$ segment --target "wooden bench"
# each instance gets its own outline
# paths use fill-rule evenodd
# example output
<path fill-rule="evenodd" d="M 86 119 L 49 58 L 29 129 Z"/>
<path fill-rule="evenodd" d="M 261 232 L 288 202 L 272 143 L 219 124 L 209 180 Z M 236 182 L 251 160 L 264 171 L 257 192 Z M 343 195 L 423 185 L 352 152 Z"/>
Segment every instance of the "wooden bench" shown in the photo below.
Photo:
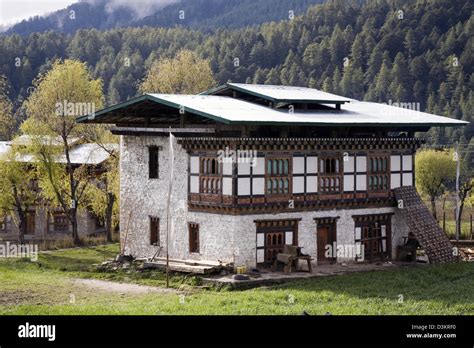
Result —
<path fill-rule="evenodd" d="M 308 272 L 312 274 L 312 266 L 311 262 L 313 259 L 308 255 L 304 255 L 301 251 L 301 247 L 290 245 L 285 245 L 283 249 L 283 253 L 279 253 L 275 259 L 272 267 L 272 271 L 276 271 L 279 262 L 284 264 L 284 274 L 289 274 L 292 270 L 292 266 L 294 265 L 296 270 L 298 260 L 306 260 L 308 267 Z"/>

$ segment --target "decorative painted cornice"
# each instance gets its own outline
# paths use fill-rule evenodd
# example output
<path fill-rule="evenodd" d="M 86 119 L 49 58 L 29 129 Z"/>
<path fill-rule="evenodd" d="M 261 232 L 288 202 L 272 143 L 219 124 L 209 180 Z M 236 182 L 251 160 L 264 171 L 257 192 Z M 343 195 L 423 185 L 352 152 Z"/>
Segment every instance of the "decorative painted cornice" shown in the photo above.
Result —
<path fill-rule="evenodd" d="M 177 137 L 177 141 L 187 150 L 219 150 L 227 147 L 231 149 L 259 150 L 263 151 L 268 150 L 286 150 L 290 151 L 313 150 L 379 150 L 402 149 L 416 149 L 425 143 L 425 139 L 421 138 L 254 138 L 210 137 Z"/>

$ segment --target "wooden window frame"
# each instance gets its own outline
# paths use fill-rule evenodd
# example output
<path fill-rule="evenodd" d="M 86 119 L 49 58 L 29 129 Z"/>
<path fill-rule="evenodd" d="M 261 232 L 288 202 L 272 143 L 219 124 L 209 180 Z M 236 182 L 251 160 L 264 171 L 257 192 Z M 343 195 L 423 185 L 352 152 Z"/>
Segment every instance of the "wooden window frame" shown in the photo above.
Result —
<path fill-rule="evenodd" d="M 149 219 L 149 229 L 150 245 L 155 246 L 160 246 L 160 219 L 157 217 L 150 216 Z"/>
<path fill-rule="evenodd" d="M 355 239 L 355 243 L 361 243 L 362 246 L 366 243 L 379 243 L 377 242 L 383 243 L 383 240 L 385 240 L 385 251 L 382 250 L 377 253 L 383 257 L 383 259 L 390 258 L 391 252 L 391 218 L 386 218 L 388 219 L 369 221 L 355 221 L 355 228 L 361 228 L 361 234 L 360 239 Z M 374 255 L 373 248 L 367 250 L 364 246 L 364 259 L 370 262 L 375 260 Z M 382 236 L 382 226 L 385 226 L 385 236 Z M 364 231 L 368 231 L 369 237 L 364 237 Z M 370 254 L 368 258 L 367 259 L 367 254 Z"/>
<path fill-rule="evenodd" d="M 265 185 L 264 189 L 265 195 L 270 196 L 290 196 L 292 193 L 292 156 L 273 156 L 271 157 L 265 157 Z"/>
<path fill-rule="evenodd" d="M 159 150 L 160 150 L 158 146 L 149 146 L 148 149 L 148 175 L 149 179 L 159 179 Z"/>
<path fill-rule="evenodd" d="M 53 213 L 49 213 L 48 220 L 48 233 L 69 233 L 70 229 L 70 225 L 69 220 L 65 214 L 60 212 L 51 212 Z M 59 224 L 57 220 L 57 219 L 61 218 L 64 218 L 65 224 Z M 57 226 L 66 226 L 66 229 L 58 229 Z"/>
<path fill-rule="evenodd" d="M 344 175 L 343 164 L 343 160 L 342 156 L 320 156 L 318 159 L 318 192 L 321 194 L 338 194 L 343 193 L 343 181 Z"/>
<path fill-rule="evenodd" d="M 390 154 L 382 154 L 380 155 L 371 155 L 367 156 L 367 192 L 387 192 L 391 190 L 390 179 Z"/>
<path fill-rule="evenodd" d="M 189 253 L 199 253 L 200 251 L 200 237 L 199 224 L 189 222 L 191 223 L 188 223 L 189 246 Z"/>
<path fill-rule="evenodd" d="M 199 192 L 203 194 L 222 195 L 222 184 L 223 180 L 222 177 L 223 167 L 222 163 L 218 159 L 218 157 L 212 156 L 204 156 L 199 158 L 200 173 L 199 178 Z"/>

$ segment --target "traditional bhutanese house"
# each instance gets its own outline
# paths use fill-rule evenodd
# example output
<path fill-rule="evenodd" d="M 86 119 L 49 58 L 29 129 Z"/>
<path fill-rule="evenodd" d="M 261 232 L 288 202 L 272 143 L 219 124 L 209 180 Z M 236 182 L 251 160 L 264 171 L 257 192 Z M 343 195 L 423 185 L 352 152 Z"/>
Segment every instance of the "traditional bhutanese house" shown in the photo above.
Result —
<path fill-rule="evenodd" d="M 71 239 L 72 226 L 67 217 L 60 209 L 52 206 L 44 200 L 40 200 L 29 207 L 26 217 L 26 228 L 25 241 L 49 241 Z M 80 138 L 71 138 L 67 140 L 70 145 L 70 160 L 73 168 L 84 165 L 89 167 L 91 171 L 99 175 L 105 171 L 103 164 L 108 160 L 112 151 L 118 151 L 118 146 L 114 144 L 99 145 L 94 143 L 83 143 Z M 103 234 L 105 230 L 103 223 L 91 210 L 81 208 L 78 212 L 78 232 L 81 237 Z M 16 210 L 8 214 L 0 215 L 0 240 L 18 240 L 19 230 L 19 221 Z M 31 138 L 25 134 L 12 141 L 0 141 L 0 158 L 6 156 L 12 149 L 13 142 L 16 146 L 25 146 L 31 143 Z M 23 163 L 31 163 L 36 160 L 32 154 L 24 153 L 16 155 L 16 160 Z M 55 139 L 45 138 L 45 144 L 58 145 L 63 144 L 60 138 Z M 31 190 L 39 191 L 37 180 L 33 180 L 30 184 Z M 65 155 L 57 157 L 57 163 L 67 163 Z"/>
<path fill-rule="evenodd" d="M 78 119 L 78 122 L 114 124 L 113 133 L 121 135 L 120 192 L 121 235 L 126 253 L 138 257 L 153 257 L 166 244 L 168 187 L 171 169 L 169 132 L 174 133 L 173 146 L 174 152 L 170 222 L 173 226 L 169 241 L 169 256 L 176 259 L 225 261 L 252 267 L 269 265 L 285 244 L 298 245 L 317 262 L 395 258 L 398 245 L 402 244 L 409 231 L 413 231 L 433 262 L 452 261 L 452 248 L 420 200 L 414 188 L 414 154 L 423 143 L 423 139 L 415 137 L 415 132 L 424 132 L 433 126 L 463 126 L 466 122 L 389 105 L 359 101 L 309 88 L 228 83 L 221 87 L 196 95 L 147 94 Z"/>

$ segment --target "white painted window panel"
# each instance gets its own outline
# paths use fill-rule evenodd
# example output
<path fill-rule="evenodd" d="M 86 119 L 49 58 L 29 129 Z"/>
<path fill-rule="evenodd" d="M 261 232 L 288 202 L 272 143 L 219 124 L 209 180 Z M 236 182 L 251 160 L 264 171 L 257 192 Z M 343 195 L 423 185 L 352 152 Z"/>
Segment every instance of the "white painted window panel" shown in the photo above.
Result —
<path fill-rule="evenodd" d="M 258 251 L 257 249 L 257 263 L 263 263 L 264 261 L 264 251 L 263 249 L 259 249 Z"/>
<path fill-rule="evenodd" d="M 264 193 L 265 186 L 265 182 L 264 178 L 253 178 L 252 188 L 253 192 L 253 195 L 263 195 Z"/>
<path fill-rule="evenodd" d="M 265 173 L 265 158 L 263 157 L 258 157 L 254 159 L 253 166 L 253 175 L 264 175 Z"/>
<path fill-rule="evenodd" d="M 367 188 L 367 176 L 365 175 L 357 175 L 356 178 L 356 190 L 359 191 L 365 191 Z"/>
<path fill-rule="evenodd" d="M 398 155 L 394 155 L 390 156 L 390 161 L 391 171 L 393 172 L 397 172 L 401 170 L 400 160 L 400 156 Z"/>
<path fill-rule="evenodd" d="M 358 156 L 356 160 L 356 168 L 357 172 L 367 172 L 367 160 L 366 156 Z"/>
<path fill-rule="evenodd" d="M 199 177 L 197 176 L 191 176 L 190 179 L 190 192 L 193 193 L 199 193 Z"/>
<path fill-rule="evenodd" d="M 249 175 L 250 173 L 250 163 L 245 163 L 245 162 L 243 163 L 238 163 L 238 175 Z"/>
<path fill-rule="evenodd" d="M 360 240 L 361 238 L 361 227 L 356 227 L 355 230 L 355 238 L 356 240 Z"/>
<path fill-rule="evenodd" d="M 318 189 L 317 182 L 317 177 L 315 176 L 307 176 L 306 179 L 306 185 L 307 193 L 316 193 Z"/>
<path fill-rule="evenodd" d="M 400 187 L 401 176 L 398 172 L 397 174 L 391 174 L 391 178 L 390 183 L 391 181 L 390 185 L 391 189 L 394 189 Z"/>
<path fill-rule="evenodd" d="M 223 188 L 222 186 L 223 191 L 223 195 L 232 195 L 232 178 L 223 178 Z"/>
<path fill-rule="evenodd" d="M 232 175 L 232 170 L 233 164 L 230 160 L 228 161 L 226 160 L 223 164 L 223 175 Z"/>
<path fill-rule="evenodd" d="M 250 178 L 238 178 L 238 194 L 239 196 L 246 195 L 250 195 Z"/>
<path fill-rule="evenodd" d="M 293 193 L 304 193 L 304 177 L 293 177 Z"/>
<path fill-rule="evenodd" d="M 264 233 L 257 233 L 257 247 L 264 247 L 265 238 Z"/>
<path fill-rule="evenodd" d="M 343 160 L 344 173 L 347 173 L 354 172 L 354 167 L 355 157 L 353 156 L 345 156 L 344 155 Z"/>
<path fill-rule="evenodd" d="M 410 155 L 403 155 L 402 162 L 403 160 L 403 171 L 412 171 L 412 156 Z"/>
<path fill-rule="evenodd" d="M 309 156 L 311 157 L 307 157 L 307 173 L 310 174 L 316 174 L 318 169 L 318 158 L 315 156 Z"/>
<path fill-rule="evenodd" d="M 289 245 L 293 244 L 293 233 L 292 231 L 289 231 L 285 232 L 285 244 L 289 244 Z"/>
<path fill-rule="evenodd" d="M 413 176 L 412 173 L 403 173 L 403 186 L 412 186 L 412 180 Z"/>
<path fill-rule="evenodd" d="M 381 225 L 381 236 L 384 237 L 386 236 L 386 225 Z"/>
<path fill-rule="evenodd" d="M 305 158 L 303 157 L 293 157 L 293 173 L 296 174 L 304 174 L 304 164 Z"/>
<path fill-rule="evenodd" d="M 345 192 L 349 192 L 354 191 L 354 175 L 350 174 L 351 175 L 344 175 L 344 190 Z"/>
<path fill-rule="evenodd" d="M 190 161 L 190 172 L 194 174 L 199 174 L 199 157 L 195 156 L 191 156 Z"/>

